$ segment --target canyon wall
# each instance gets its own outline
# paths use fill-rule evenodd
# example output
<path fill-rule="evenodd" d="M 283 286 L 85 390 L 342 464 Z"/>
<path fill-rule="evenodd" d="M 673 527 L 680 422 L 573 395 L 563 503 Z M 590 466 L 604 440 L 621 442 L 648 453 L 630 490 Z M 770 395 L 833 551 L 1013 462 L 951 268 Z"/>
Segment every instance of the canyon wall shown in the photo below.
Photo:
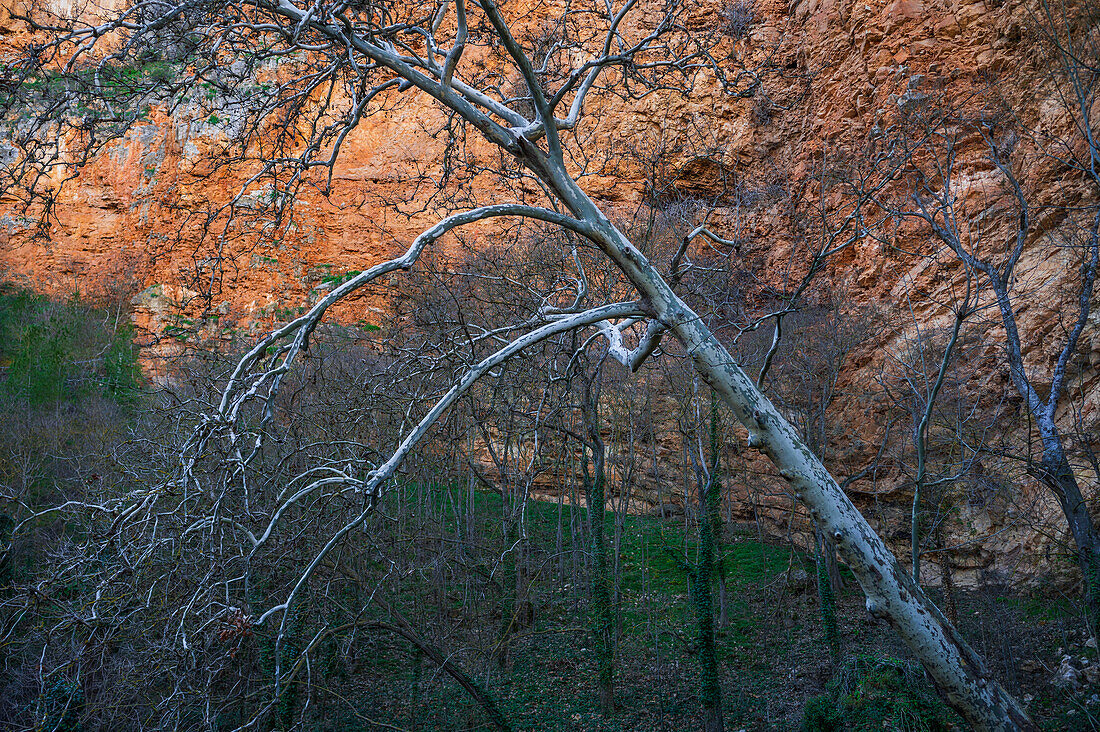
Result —
<path fill-rule="evenodd" d="M 678 194 L 719 201 L 711 219 L 718 232 L 741 242 L 740 256 L 776 270 L 786 267 L 818 229 L 794 215 L 831 200 L 820 183 L 829 174 L 844 175 L 897 115 L 948 100 L 977 108 L 994 98 L 1027 128 L 1059 136 L 1071 122 L 1058 112 L 1056 90 L 1043 79 L 1051 60 L 1033 4 L 1000 0 L 781 1 L 719 1 L 698 9 L 697 23 L 730 28 L 721 43 L 748 67 L 761 69 L 761 87 L 749 97 L 735 96 L 705 78 L 686 95 L 670 92 L 629 99 L 605 98 L 584 122 L 587 146 L 607 156 L 597 172 L 583 177 L 581 185 L 610 211 L 625 215 L 651 203 L 655 162 Z M 424 100 L 410 101 L 364 119 L 344 144 L 330 196 L 306 189 L 284 236 L 255 246 L 249 227 L 260 227 L 274 192 L 237 171 L 204 172 L 234 129 L 236 100 L 213 94 L 167 111 L 153 104 L 139 124 L 79 171 L 56 171 L 57 181 L 76 173 L 59 191 L 55 217 L 43 233 L 10 193 L 0 192 L 0 277 L 61 295 L 76 290 L 132 298 L 135 321 L 158 339 L 148 356 L 174 353 L 186 339 L 215 343 L 258 333 L 288 319 L 345 271 L 361 271 L 402 248 L 438 217 L 437 209 L 400 213 L 418 195 L 409 183 L 442 176 L 444 117 Z M 834 257 L 823 277 L 842 298 L 842 312 L 875 312 L 869 331 L 847 354 L 829 415 L 836 428 L 832 467 L 842 478 L 875 458 L 887 415 L 865 398 L 920 330 L 940 332 L 950 324 L 962 272 L 926 256 L 933 244 L 927 231 L 901 222 L 884 237 L 864 237 Z M 954 561 L 964 580 L 1049 567 L 1051 553 L 1064 553 L 1068 538 L 1056 505 L 1019 470 L 1004 472 L 1012 501 L 984 501 L 979 494 L 1002 478 L 969 475 L 963 481 L 971 492 L 950 523 Z M 1026 359 L 1040 385 L 1063 339 L 1064 314 L 1073 309 L 1074 252 L 1050 244 L 1056 221 L 1029 241 L 1019 268 L 1029 285 L 1027 305 L 1020 313 Z M 1000 221 L 1011 195 L 991 171 L 988 142 L 977 135 L 957 149 L 961 206 L 971 219 L 991 220 L 984 236 L 1008 237 L 1011 222 Z M 1000 414 L 1013 431 L 1027 433 L 1019 403 L 1006 395 L 1000 329 L 989 315 L 965 364 L 978 377 L 966 388 L 980 408 L 983 415 Z M 1095 308 L 1061 421 L 1083 447 L 1095 446 L 1100 410 L 1100 308 Z M 909 490 L 902 469 L 885 469 L 851 484 L 852 495 L 897 548 L 905 547 Z M 1023 172 L 1023 184 L 1038 202 L 1082 199 L 1090 195 L 1080 179 L 1037 157 Z M 388 314 L 381 292 L 337 308 L 336 319 L 377 324 Z M 28 43 L 28 30 L 0 10 L 0 49 Z M 213 232 L 218 207 L 243 190 L 239 225 Z M 480 199 L 509 200 L 510 190 L 481 190 Z M 484 145 L 470 141 L 470 156 L 492 161 Z M 1083 468 L 1080 478 L 1095 501 L 1095 476 Z M 505 9 L 521 19 L 530 16 L 513 0 Z"/>

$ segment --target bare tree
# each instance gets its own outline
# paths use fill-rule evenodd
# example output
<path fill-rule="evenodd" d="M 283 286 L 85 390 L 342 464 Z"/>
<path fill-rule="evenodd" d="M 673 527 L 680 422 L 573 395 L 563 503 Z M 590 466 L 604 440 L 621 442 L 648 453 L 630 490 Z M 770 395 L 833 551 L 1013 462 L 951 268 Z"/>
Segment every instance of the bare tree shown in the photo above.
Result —
<path fill-rule="evenodd" d="M 819 459 L 832 461 L 836 426 L 831 410 L 839 394 L 838 384 L 848 355 L 866 336 L 866 316 L 857 311 L 843 313 L 836 293 L 827 292 L 820 296 L 822 303 L 818 305 L 804 303 L 801 311 L 786 316 L 782 339 L 776 351 L 770 387 L 775 400 Z M 827 640 L 834 660 L 840 658 L 840 644 L 835 599 L 842 586 L 835 544 L 830 536 L 814 524 L 814 554 L 817 571 L 818 598 Z"/>
<path fill-rule="evenodd" d="M 913 97 L 908 117 L 882 135 L 904 163 L 900 198 L 876 198 L 897 220 L 919 222 L 971 281 L 990 294 L 986 303 L 968 288 L 953 307 L 960 318 L 972 308 L 989 306 L 996 312 L 1004 339 L 1001 352 L 1009 381 L 1023 403 L 1040 457 L 1026 459 L 1029 472 L 1056 498 L 1066 518 L 1085 585 L 1086 624 L 1094 635 L 1100 625 L 1100 534 L 1079 482 L 1059 417 L 1072 389 L 1073 363 L 1093 314 L 1095 283 L 1100 266 L 1100 140 L 1096 133 L 1095 110 L 1100 97 L 1100 47 L 1096 32 L 1100 19 L 1092 6 L 1077 11 L 1065 5 L 1042 3 L 1033 18 L 1040 46 L 1046 49 L 1036 79 L 1058 121 L 1041 129 L 1028 126 L 1008 103 L 997 97 L 975 112 L 951 103 L 937 108 L 928 94 Z M 1021 333 L 1021 313 L 1034 301 L 1053 298 L 1065 299 L 1069 312 L 1057 316 L 1055 354 L 1049 364 L 1031 361 L 1027 332 Z M 1073 175 L 1079 183 L 1065 201 L 1044 202 L 1033 188 L 1031 171 Z M 1036 270 L 1035 252 L 1057 258 L 1065 276 L 1047 277 Z M 987 186 L 966 178 L 976 157 L 996 174 Z M 917 423 L 918 434 L 926 428 L 927 418 Z M 926 414 L 935 405 L 926 399 Z"/>
<path fill-rule="evenodd" d="M 945 528 L 957 508 L 958 488 L 968 482 L 990 440 L 986 432 L 993 428 L 1001 411 L 996 399 L 980 398 L 996 393 L 983 383 L 976 398 L 968 398 L 967 390 L 970 374 L 965 365 L 972 359 L 980 359 L 981 342 L 970 327 L 978 298 L 975 277 L 965 277 L 959 300 L 946 303 L 951 322 L 938 328 L 932 323 L 920 323 L 911 312 L 899 321 L 902 334 L 899 348 L 888 352 L 878 380 L 893 412 L 892 418 L 909 437 L 895 446 L 891 459 L 899 465 L 913 492 L 909 516 L 912 571 L 915 582 L 921 583 L 921 563 L 930 552 L 939 566 L 945 606 L 949 619 L 958 617 L 950 553 L 945 541 Z"/>
<path fill-rule="evenodd" d="M 310 4 L 281 0 L 186 0 L 179 4 L 138 0 L 103 18 L 71 19 L 35 12 L 26 22 L 49 39 L 16 64 L 19 81 L 51 74 L 88 80 L 89 114 L 80 119 L 69 105 L 81 89 L 68 90 L 56 105 L 27 93 L 24 104 L 39 112 L 37 125 L 16 137 L 18 182 L 29 187 L 35 173 L 55 168 L 56 158 L 33 156 L 61 140 L 98 140 L 110 124 L 126 123 L 101 81 L 105 71 L 143 49 L 162 46 L 161 33 L 175 34 L 190 44 L 187 73 L 217 70 L 221 87 L 236 87 L 223 70 L 235 62 L 244 76 L 268 59 L 293 59 L 300 70 L 270 93 L 255 92 L 242 106 L 242 118 L 255 121 L 236 141 L 261 172 L 274 180 L 279 222 L 287 223 L 294 191 L 318 171 L 324 187 L 348 135 L 365 116 L 399 102 L 413 88 L 443 111 L 456 136 L 477 135 L 500 155 L 500 172 L 524 178 L 536 192 L 527 200 L 481 206 L 444 215 L 409 244 L 404 253 L 345 279 L 303 314 L 261 339 L 236 365 L 222 393 L 183 447 L 180 470 L 168 482 L 113 499 L 99 508 L 116 513 L 116 529 L 155 539 L 161 514 L 171 514 L 189 538 L 213 553 L 237 546 L 234 567 L 267 556 L 286 520 L 320 501 L 339 501 L 357 508 L 317 546 L 280 598 L 255 613 L 254 623 L 275 633 L 275 699 L 292 677 L 284 649 L 316 573 L 370 520 L 405 460 L 441 418 L 481 378 L 532 346 L 575 329 L 598 327 L 608 336 L 612 354 L 634 370 L 655 353 L 667 334 L 679 341 L 698 373 L 747 429 L 750 445 L 766 454 L 837 547 L 867 594 L 867 611 L 890 622 L 934 679 L 947 701 L 978 729 L 1034 728 L 1026 714 L 903 569 L 795 430 L 678 293 L 680 254 L 665 277 L 585 191 L 576 172 L 585 159 L 584 111 L 603 97 L 689 90 L 706 77 L 738 97 L 754 93 L 760 77 L 689 26 L 689 17 L 703 10 L 690 4 L 668 4 L 632 15 L 638 4 L 569 6 L 553 22 L 564 31 L 546 45 L 523 40 L 521 21 L 489 0 L 406 5 L 319 0 Z M 376 454 L 305 468 L 274 501 L 257 493 L 248 478 L 276 416 L 279 391 L 329 309 L 365 286 L 411 267 L 444 236 L 462 227 L 487 223 L 515 216 L 556 226 L 612 262 L 634 293 L 611 304 L 592 303 L 582 262 L 542 293 L 538 316 L 506 328 L 471 333 L 467 344 L 494 349 L 463 364 L 441 395 L 411 397 L 396 443 Z M 213 573 L 182 605 L 178 637 L 184 644 L 203 623 L 224 615 L 237 570 L 218 580 Z M 845 221 L 846 234 L 815 253 L 815 264 L 862 235 L 855 218 Z M 284 136 L 282 149 L 259 138 L 265 128 Z"/>

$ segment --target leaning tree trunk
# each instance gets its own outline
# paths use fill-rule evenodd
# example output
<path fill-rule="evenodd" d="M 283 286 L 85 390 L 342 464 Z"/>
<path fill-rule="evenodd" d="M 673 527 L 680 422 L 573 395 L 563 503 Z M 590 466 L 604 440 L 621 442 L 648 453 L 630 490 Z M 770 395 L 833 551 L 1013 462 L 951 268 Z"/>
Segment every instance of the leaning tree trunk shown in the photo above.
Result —
<path fill-rule="evenodd" d="M 750 443 L 769 457 L 823 530 L 830 535 L 867 596 L 866 606 L 871 615 L 888 621 L 926 668 L 947 700 L 974 728 L 986 730 L 1036 729 L 1019 704 L 995 681 L 986 666 L 913 581 L 814 454 L 801 442 L 797 433 L 696 316 L 666 287 L 651 287 L 656 316 L 667 322 L 690 354 L 696 367 L 749 431 Z"/>
<path fill-rule="evenodd" d="M 945 700 L 978 730 L 1037 729 L 1017 702 L 995 681 L 983 662 L 908 575 L 820 461 L 801 440 L 795 430 L 740 367 L 733 357 L 651 264 L 607 218 L 567 174 L 563 166 L 534 145 L 524 145 L 521 159 L 554 188 L 560 198 L 587 228 L 585 234 L 611 258 L 640 293 L 653 319 L 680 340 L 704 380 L 715 390 L 749 432 L 749 444 L 768 456 L 822 529 L 831 537 L 865 592 L 867 609 L 873 616 L 887 620 L 933 678 Z"/>
<path fill-rule="evenodd" d="M 1041 463 L 1033 467 L 1036 477 L 1055 494 L 1066 518 L 1077 550 L 1077 561 L 1083 575 L 1087 625 L 1092 637 L 1100 637 L 1100 537 L 1066 454 L 1063 441 L 1055 419 L 1069 359 L 1074 354 L 1091 309 L 1093 286 L 1100 264 L 1100 210 L 1093 221 L 1087 257 L 1083 265 L 1078 317 L 1069 337 L 1057 359 L 1046 401 L 1042 401 L 1029 380 L 1023 359 L 1023 350 L 1009 293 L 1007 280 L 1011 273 L 1002 277 L 987 264 L 983 270 L 988 277 L 996 297 L 1006 338 L 1005 346 L 1009 364 L 1009 378 L 1033 415 L 1042 445 Z M 1019 241 L 1027 232 L 1027 216 L 1022 216 Z"/>
<path fill-rule="evenodd" d="M 480 707 L 494 727 L 500 732 L 511 732 L 510 725 L 498 706 L 495 699 L 483 685 L 458 665 L 453 656 L 447 654 L 426 639 L 399 613 L 393 613 L 393 622 L 385 621 L 370 621 L 367 626 L 391 632 L 407 640 L 422 654 L 431 660 L 438 668 L 446 673 L 464 689 Z M 380 603 L 385 609 L 390 610 L 386 604 Z"/>

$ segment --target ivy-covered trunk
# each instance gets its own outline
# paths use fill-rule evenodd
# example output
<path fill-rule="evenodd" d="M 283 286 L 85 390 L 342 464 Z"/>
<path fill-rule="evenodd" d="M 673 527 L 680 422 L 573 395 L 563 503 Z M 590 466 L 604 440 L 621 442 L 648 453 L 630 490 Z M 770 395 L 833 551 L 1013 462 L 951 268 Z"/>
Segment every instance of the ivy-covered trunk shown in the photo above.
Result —
<path fill-rule="evenodd" d="M 696 463 L 699 513 L 699 545 L 696 565 L 687 568 L 696 620 L 696 649 L 699 660 L 699 696 L 704 718 L 704 732 L 722 732 L 724 728 L 720 675 L 716 651 L 715 632 L 714 581 L 719 574 L 721 533 L 720 505 L 718 405 L 716 396 L 712 396 L 710 408 L 709 471 L 703 472 L 701 464 Z"/>
<path fill-rule="evenodd" d="M 597 687 L 602 711 L 607 714 L 614 709 L 614 677 L 615 633 L 614 614 L 611 600 L 606 510 L 605 448 L 599 429 L 598 400 L 598 384 L 586 382 L 582 409 L 588 435 L 588 446 L 592 455 L 592 473 L 589 474 L 586 461 L 583 467 L 590 521 L 591 547 L 594 565 L 591 582 L 591 613 L 597 658 Z"/>
<path fill-rule="evenodd" d="M 707 490 L 706 503 L 706 518 L 710 526 L 710 534 L 712 538 L 718 591 L 718 627 L 723 628 L 728 625 L 728 594 L 726 569 L 723 557 L 721 503 L 721 467 L 720 452 L 719 407 L 717 395 L 712 392 L 710 419 L 710 434 L 711 490 Z"/>
<path fill-rule="evenodd" d="M 691 573 L 691 593 L 696 616 L 697 634 L 697 650 L 699 657 L 700 679 L 700 699 L 704 714 L 704 732 L 722 732 L 724 728 L 721 698 L 720 677 L 716 652 L 714 632 L 714 612 L 712 587 L 716 563 L 716 540 L 711 524 L 704 514 L 699 522 L 700 530 L 699 555 L 696 566 Z M 700 501 L 701 508 L 707 506 L 714 499 L 710 497 L 718 492 L 716 483 L 712 480 L 700 485 L 701 490 Z"/>

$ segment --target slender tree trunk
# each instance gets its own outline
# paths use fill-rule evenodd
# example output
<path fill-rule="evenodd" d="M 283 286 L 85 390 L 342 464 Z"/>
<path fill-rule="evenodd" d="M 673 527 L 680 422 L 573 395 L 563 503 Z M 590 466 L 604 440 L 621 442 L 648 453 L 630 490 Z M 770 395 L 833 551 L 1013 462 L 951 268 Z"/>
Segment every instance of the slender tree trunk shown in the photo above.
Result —
<path fill-rule="evenodd" d="M 953 624 L 958 623 L 958 615 L 955 585 L 950 560 L 950 555 L 945 549 L 945 542 L 943 536 L 942 521 L 936 523 L 934 531 L 934 538 L 937 544 L 937 560 L 941 573 L 945 612 L 948 620 Z"/>
<path fill-rule="evenodd" d="M 594 566 L 591 583 L 591 610 L 597 660 L 597 687 L 601 709 L 606 715 L 614 710 L 615 642 L 614 614 L 611 597 L 606 510 L 606 490 L 605 447 L 599 430 L 598 387 L 589 382 L 585 386 L 584 400 L 582 410 L 588 433 L 589 446 L 592 452 L 592 475 L 588 474 L 587 462 L 583 465 L 590 519 L 591 546 Z"/>
<path fill-rule="evenodd" d="M 597 683 L 601 709 L 606 714 L 614 710 L 614 615 L 611 601 L 605 503 L 605 477 L 602 469 L 594 476 L 591 493 L 593 512 L 593 527 L 592 544 L 595 568 L 592 587 L 593 617 L 597 656 Z"/>
<path fill-rule="evenodd" d="M 840 570 L 840 566 L 838 561 L 836 547 L 832 540 L 826 535 L 822 533 L 823 547 L 823 553 L 825 564 L 831 587 L 834 596 L 844 589 L 845 585 Z"/>
<path fill-rule="evenodd" d="M 281 641 L 281 647 L 277 646 L 277 654 L 280 658 L 279 665 L 283 672 L 294 665 L 301 651 L 302 637 L 301 639 L 302 611 L 300 603 L 289 610 L 290 618 L 286 625 L 286 632 Z M 282 682 L 282 688 L 274 703 L 276 729 L 283 731 L 291 730 L 295 725 L 295 717 L 300 705 L 299 693 L 300 685 L 295 678 L 288 683 Z"/>
<path fill-rule="evenodd" d="M 718 627 L 723 629 L 728 627 L 729 623 L 729 596 L 727 582 L 727 574 L 724 561 L 721 558 L 721 546 L 719 543 L 719 558 L 717 562 L 718 584 L 717 583 L 718 593 Z"/>
<path fill-rule="evenodd" d="M 820 527 L 815 526 L 815 560 L 819 606 L 825 632 L 827 645 L 834 663 L 839 661 L 841 652 L 835 597 L 825 554 L 826 548 Z"/>
<path fill-rule="evenodd" d="M 699 655 L 700 679 L 700 698 L 704 714 L 704 732 L 723 732 L 724 728 L 719 667 L 717 661 L 714 632 L 714 612 L 712 590 L 715 573 L 715 539 L 707 509 L 712 502 L 711 496 L 718 492 L 713 480 L 700 484 L 700 539 L 698 563 L 691 575 L 691 588 L 697 623 L 697 651 Z"/>
<path fill-rule="evenodd" d="M 910 542 L 911 546 L 911 570 L 914 583 L 919 586 L 921 582 L 920 565 L 921 554 L 920 549 L 920 525 L 919 521 L 922 487 L 919 479 L 914 487 L 914 492 L 911 510 Z"/>
<path fill-rule="evenodd" d="M 515 629 L 528 630 L 534 627 L 536 618 L 536 609 L 533 597 L 533 588 L 534 578 L 531 567 L 529 542 L 524 531 L 517 545 L 517 551 Z"/>
<path fill-rule="evenodd" d="M 510 667 L 510 644 L 516 621 L 518 571 L 516 554 L 518 541 L 518 534 L 515 517 L 509 515 L 508 499 L 504 498 L 504 510 L 503 553 L 501 559 L 501 594 L 499 602 L 500 627 L 495 656 L 498 668 L 503 671 Z"/>
<path fill-rule="evenodd" d="M 409 706 L 410 728 L 415 729 L 421 728 L 420 707 L 422 695 L 423 651 L 419 646 L 413 644 L 412 659 L 413 666 L 412 671 L 412 678 L 410 688 L 410 701 Z"/>
<path fill-rule="evenodd" d="M 728 625 L 727 592 L 727 583 L 726 568 L 723 559 L 723 549 L 722 538 L 723 524 L 721 514 L 721 472 L 719 429 L 719 413 L 717 395 L 712 393 L 710 418 L 711 488 L 707 491 L 706 510 L 706 518 L 709 523 L 713 546 L 718 592 L 718 627 L 723 628 Z"/>

